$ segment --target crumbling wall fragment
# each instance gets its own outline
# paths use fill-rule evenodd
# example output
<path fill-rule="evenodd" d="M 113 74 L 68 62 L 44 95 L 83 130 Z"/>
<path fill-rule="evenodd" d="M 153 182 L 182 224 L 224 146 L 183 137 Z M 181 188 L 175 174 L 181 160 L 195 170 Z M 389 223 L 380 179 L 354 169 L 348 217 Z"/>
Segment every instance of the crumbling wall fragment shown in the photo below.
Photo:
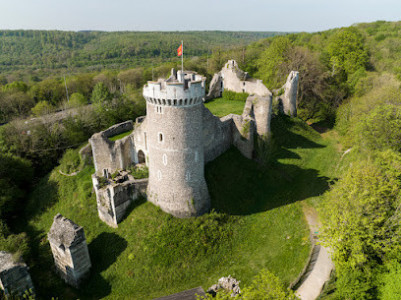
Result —
<path fill-rule="evenodd" d="M 83 228 L 79 226 L 70 220 L 59 214 L 54 217 L 54 221 L 48 234 L 48 238 L 52 251 L 56 269 L 65 282 L 77 288 L 88 275 L 91 267 L 91 262 Z"/>

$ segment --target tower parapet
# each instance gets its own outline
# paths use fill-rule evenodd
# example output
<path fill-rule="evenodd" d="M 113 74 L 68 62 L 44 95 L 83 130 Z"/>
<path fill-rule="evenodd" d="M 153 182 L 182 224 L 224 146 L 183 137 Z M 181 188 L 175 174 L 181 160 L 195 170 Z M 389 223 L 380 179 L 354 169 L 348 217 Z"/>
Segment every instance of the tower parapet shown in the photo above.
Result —
<path fill-rule="evenodd" d="M 149 148 L 149 181 L 147 193 L 148 200 L 159 206 L 163 210 L 177 217 L 187 217 L 199 215 L 207 211 L 210 207 L 210 200 L 204 175 L 203 115 L 203 100 L 205 96 L 205 77 L 199 75 L 194 72 L 176 72 L 172 69 L 172 75 L 167 79 L 160 79 L 156 82 L 150 82 L 144 87 L 143 94 L 147 102 L 147 137 Z"/>
<path fill-rule="evenodd" d="M 170 106 L 191 106 L 203 102 L 205 97 L 205 82 L 206 78 L 193 72 L 187 71 L 183 73 L 180 71 L 176 72 L 173 68 L 171 76 L 167 79 L 160 79 L 157 81 L 149 81 L 143 90 L 143 95 L 147 101 L 147 102 L 155 105 Z"/>

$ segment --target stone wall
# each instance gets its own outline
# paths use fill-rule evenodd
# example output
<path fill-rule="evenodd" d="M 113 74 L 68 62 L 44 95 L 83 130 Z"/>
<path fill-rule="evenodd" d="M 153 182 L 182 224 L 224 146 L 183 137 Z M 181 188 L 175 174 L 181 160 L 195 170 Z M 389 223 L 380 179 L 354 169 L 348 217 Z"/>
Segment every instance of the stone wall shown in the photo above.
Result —
<path fill-rule="evenodd" d="M 91 267 L 91 263 L 89 253 L 83 228 L 79 226 L 70 220 L 64 217 L 60 214 L 58 214 L 54 217 L 54 221 L 48 234 L 48 238 L 52 251 L 56 269 L 65 282 L 77 288 L 88 275 Z"/>
<path fill-rule="evenodd" d="M 127 210 L 130 205 L 141 196 L 145 195 L 148 180 L 146 179 L 137 180 L 125 171 L 121 171 L 114 179 L 108 178 L 106 183 L 103 187 L 100 183 L 100 178 L 94 174 L 92 176 L 93 185 L 95 190 L 97 202 L 98 214 L 100 219 L 110 226 L 116 228 L 125 216 Z"/>
<path fill-rule="evenodd" d="M 248 97 L 244 108 L 243 116 L 248 115 L 255 120 L 256 131 L 259 136 L 264 137 L 270 135 L 270 126 L 272 114 L 272 94 L 270 93 L 269 95 L 263 96 L 256 95 L 252 95 Z"/>
<path fill-rule="evenodd" d="M 297 97 L 299 77 L 299 72 L 295 71 L 291 71 L 289 75 L 285 84 L 281 88 L 273 90 L 274 98 L 274 102 L 278 107 L 279 112 L 293 117 L 297 116 Z"/>
<path fill-rule="evenodd" d="M 299 72 L 295 71 L 291 71 L 284 86 L 283 108 L 285 114 L 294 117 L 297 115 L 297 95 L 299 76 Z"/>
<path fill-rule="evenodd" d="M 232 128 L 233 141 L 233 145 L 240 151 L 242 155 L 249 159 L 253 158 L 254 143 L 255 123 L 253 119 L 249 116 L 244 117 L 237 115 L 231 115 L 234 125 Z"/>
<path fill-rule="evenodd" d="M 231 118 L 219 118 L 213 115 L 207 108 L 203 107 L 203 139 L 205 163 L 210 162 L 229 149 L 232 143 L 232 127 L 233 123 Z"/>
<path fill-rule="evenodd" d="M 99 176 L 103 174 L 106 170 L 110 173 L 112 173 L 119 169 L 124 169 L 131 165 L 135 161 L 135 157 L 131 151 L 134 147 L 133 134 L 129 135 L 117 141 L 110 141 L 108 138 L 133 129 L 133 121 L 128 121 L 113 126 L 102 132 L 94 134 L 89 140 L 92 149 L 93 157 L 96 173 Z"/>
<path fill-rule="evenodd" d="M 12 295 L 23 295 L 27 291 L 32 290 L 34 293 L 34 288 L 28 269 L 27 265 L 21 260 L 15 261 L 12 254 L 4 251 L 0 251 L 0 287 L 4 292 L 5 296 Z M 0 297 L 1 299 L 1 292 Z"/>
<path fill-rule="evenodd" d="M 229 60 L 221 70 L 219 73 L 215 74 L 210 84 L 208 96 L 207 98 L 210 99 L 214 97 L 219 97 L 224 90 L 233 91 L 239 93 L 244 93 L 253 94 L 261 96 L 267 96 L 272 94 L 266 87 L 261 80 L 250 77 L 247 72 L 242 71 L 235 60 Z"/>

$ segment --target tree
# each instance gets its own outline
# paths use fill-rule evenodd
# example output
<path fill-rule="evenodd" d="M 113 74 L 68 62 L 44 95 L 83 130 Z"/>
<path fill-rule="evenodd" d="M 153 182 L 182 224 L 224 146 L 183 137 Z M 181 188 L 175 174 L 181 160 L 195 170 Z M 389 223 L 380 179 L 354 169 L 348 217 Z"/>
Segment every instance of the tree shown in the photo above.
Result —
<path fill-rule="evenodd" d="M 4 93 L 5 92 L 10 91 L 15 92 L 20 91 L 18 92 L 23 92 L 25 93 L 28 89 L 28 87 L 24 82 L 20 81 L 14 81 L 14 82 L 6 84 L 3 88 Z"/>
<path fill-rule="evenodd" d="M 381 275 L 381 280 L 382 284 L 379 289 L 380 299 L 387 300 L 396 300 L 401 299 L 401 264 L 397 261 L 391 261 L 386 264 L 388 271 Z"/>
<path fill-rule="evenodd" d="M 54 110 L 54 107 L 50 105 L 47 101 L 39 101 L 31 110 L 33 115 L 37 117 L 40 116 L 48 114 Z"/>
<path fill-rule="evenodd" d="M 35 104 L 33 100 L 26 94 L 22 92 L 18 91 L 9 90 L 9 91 L 2 93 L 0 91 L 0 123 L 8 121 L 16 117 L 23 117 L 27 115 Z"/>
<path fill-rule="evenodd" d="M 281 87 L 284 84 L 286 76 L 280 70 L 283 64 L 287 64 L 289 61 L 289 55 L 294 46 L 288 37 L 284 36 L 281 36 L 274 38 L 269 46 L 261 55 L 257 62 L 258 69 L 257 76 L 258 78 L 262 79 L 269 89 L 273 89 Z"/>
<path fill-rule="evenodd" d="M 102 103 L 107 101 L 110 100 L 112 95 L 110 93 L 108 89 L 103 82 L 100 82 L 96 84 L 92 92 L 91 101 L 93 103 L 101 104 Z"/>
<path fill-rule="evenodd" d="M 401 220 L 400 204 L 401 196 L 400 190 L 401 182 L 401 154 L 390 150 L 374 154 L 372 158 L 357 162 L 350 168 L 326 196 L 320 211 L 320 217 L 322 221 L 321 236 L 323 244 L 332 250 L 332 257 L 336 266 L 337 278 L 337 288 L 340 298 L 358 299 L 361 297 L 354 291 L 367 292 L 374 286 L 372 270 L 384 261 L 388 255 L 399 252 L 401 248 L 401 230 L 399 225 Z"/>
<path fill-rule="evenodd" d="M 278 277 L 266 269 L 263 269 L 259 274 L 255 276 L 250 285 L 250 286 L 244 288 L 242 294 L 242 299 L 247 300 L 256 300 L 260 299 L 267 300 L 296 300 L 297 298 L 294 293 L 290 290 L 284 287 L 284 286 Z"/>
<path fill-rule="evenodd" d="M 332 70 L 332 75 L 338 74 L 342 75 L 346 78 L 361 68 L 366 69 L 369 57 L 364 45 L 363 36 L 356 27 L 349 27 L 340 30 L 332 36 L 327 47 L 327 51 L 329 55 L 330 66 Z"/>
<path fill-rule="evenodd" d="M 69 106 L 72 107 L 77 107 L 85 105 L 88 103 L 85 97 L 80 93 L 77 92 L 72 94 L 69 100 Z"/>
<path fill-rule="evenodd" d="M 389 104 L 381 104 L 374 108 L 365 115 L 361 116 L 361 117 L 356 124 L 354 130 L 355 142 L 359 145 L 367 149 L 374 150 L 378 150 L 391 149 L 397 151 L 401 151 L 401 108 L 399 105 Z"/>

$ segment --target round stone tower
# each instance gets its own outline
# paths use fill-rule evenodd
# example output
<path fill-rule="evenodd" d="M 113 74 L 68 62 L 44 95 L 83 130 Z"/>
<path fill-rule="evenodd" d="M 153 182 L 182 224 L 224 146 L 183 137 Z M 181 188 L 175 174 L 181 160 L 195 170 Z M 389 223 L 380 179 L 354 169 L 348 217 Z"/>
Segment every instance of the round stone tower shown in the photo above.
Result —
<path fill-rule="evenodd" d="M 163 210 L 177 217 L 188 217 L 200 215 L 208 211 L 210 207 L 210 199 L 204 175 L 203 122 L 203 100 L 205 96 L 205 78 L 193 72 L 177 72 L 173 69 L 170 77 L 166 80 L 160 79 L 156 82 L 148 82 L 143 89 L 143 94 L 147 102 L 146 132 L 149 160 L 149 181 L 147 194 L 148 200 L 159 206 Z"/>

